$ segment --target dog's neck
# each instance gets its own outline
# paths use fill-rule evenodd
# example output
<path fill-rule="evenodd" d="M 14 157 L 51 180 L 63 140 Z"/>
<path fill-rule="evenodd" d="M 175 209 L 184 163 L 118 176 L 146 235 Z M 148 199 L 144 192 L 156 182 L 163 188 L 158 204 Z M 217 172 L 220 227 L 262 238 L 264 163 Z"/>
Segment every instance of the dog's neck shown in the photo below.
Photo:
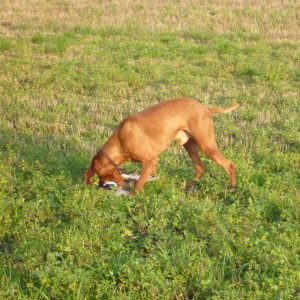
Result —
<path fill-rule="evenodd" d="M 122 166 L 117 165 L 106 152 L 102 146 L 100 150 L 100 151 L 106 158 L 119 172 L 121 175 L 123 172 L 123 171 L 121 167 Z"/>
<path fill-rule="evenodd" d="M 117 165 L 119 167 L 127 161 L 127 159 L 122 148 L 118 139 L 114 137 L 114 134 L 113 136 L 109 138 L 107 142 L 105 143 L 101 149 L 98 154 L 102 156 L 102 161 L 105 161 L 105 164 L 111 164 L 115 169 Z"/>

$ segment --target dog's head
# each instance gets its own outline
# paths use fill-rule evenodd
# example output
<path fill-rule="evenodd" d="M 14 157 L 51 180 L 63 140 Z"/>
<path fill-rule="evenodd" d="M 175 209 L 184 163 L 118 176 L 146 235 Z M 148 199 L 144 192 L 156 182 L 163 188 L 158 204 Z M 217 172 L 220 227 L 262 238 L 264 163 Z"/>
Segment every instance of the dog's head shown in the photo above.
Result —
<path fill-rule="evenodd" d="M 99 186 L 101 187 L 105 187 L 105 185 L 109 182 L 114 182 L 119 187 L 123 187 L 124 185 L 124 181 L 122 177 L 118 172 L 117 170 L 112 170 L 111 172 L 107 173 L 103 173 L 103 175 L 98 176 L 99 178 Z"/>
<path fill-rule="evenodd" d="M 90 166 L 87 170 L 84 175 L 84 180 L 85 184 L 91 184 L 92 182 L 92 178 L 94 174 L 98 174 L 97 175 L 99 179 L 99 186 L 102 187 L 104 186 L 106 182 L 115 182 L 121 188 L 124 184 L 124 180 L 118 169 L 117 169 L 100 154 L 99 156 L 99 154 L 94 157 Z"/>

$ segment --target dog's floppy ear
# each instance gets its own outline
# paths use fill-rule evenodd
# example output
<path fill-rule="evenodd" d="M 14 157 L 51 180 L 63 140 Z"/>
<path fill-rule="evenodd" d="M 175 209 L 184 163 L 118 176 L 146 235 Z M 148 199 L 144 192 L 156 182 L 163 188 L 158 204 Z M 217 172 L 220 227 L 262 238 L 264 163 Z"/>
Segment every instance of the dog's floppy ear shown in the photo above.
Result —
<path fill-rule="evenodd" d="M 93 163 L 92 163 L 88 169 L 86 171 L 84 175 L 84 183 L 89 185 L 89 184 L 93 183 L 91 182 L 91 178 L 92 178 L 94 174 Z"/>

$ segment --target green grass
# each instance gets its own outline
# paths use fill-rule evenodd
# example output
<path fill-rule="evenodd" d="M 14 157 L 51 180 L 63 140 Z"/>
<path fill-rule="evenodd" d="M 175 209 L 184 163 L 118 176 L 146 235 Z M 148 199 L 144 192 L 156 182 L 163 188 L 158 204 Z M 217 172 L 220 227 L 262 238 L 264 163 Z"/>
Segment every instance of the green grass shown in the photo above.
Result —
<path fill-rule="evenodd" d="M 299 184 L 300 180 L 299 87 L 299 41 L 292 39 L 271 40 L 262 34 L 242 31 L 222 32 L 191 29 L 153 31 L 138 24 L 110 27 L 96 28 L 88 24 L 80 26 L 57 26 L 55 30 L 16 26 L 16 33 L 0 38 L 0 299 L 298 299 L 300 295 Z M 207 106 L 225 106 L 239 101 L 242 107 L 230 114 L 214 116 L 216 137 L 221 150 L 237 167 L 237 192 L 226 190 L 229 181 L 224 171 L 204 157 L 206 171 L 193 190 L 186 193 L 183 186 L 192 180 L 194 172 L 191 161 L 176 143 L 162 155 L 158 168 L 159 180 L 148 184 L 135 198 L 117 197 L 107 191 L 84 187 L 82 180 L 83 174 L 96 150 L 104 143 L 123 118 L 159 101 L 180 96 L 196 98 Z M 146 7 L 141 4 L 133 7 L 135 12 L 143 12 Z M 127 164 L 126 169 L 132 171 L 140 167 Z"/>

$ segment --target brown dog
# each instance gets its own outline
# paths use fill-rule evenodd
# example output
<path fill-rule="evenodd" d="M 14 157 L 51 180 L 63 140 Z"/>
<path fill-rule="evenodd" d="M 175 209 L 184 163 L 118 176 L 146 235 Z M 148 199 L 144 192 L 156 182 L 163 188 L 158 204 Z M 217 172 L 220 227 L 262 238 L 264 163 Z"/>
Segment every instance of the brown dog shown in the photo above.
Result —
<path fill-rule="evenodd" d="M 110 181 L 116 182 L 118 186 L 123 187 L 124 183 L 122 176 L 122 170 L 120 166 L 126 162 L 131 161 L 142 163 L 142 169 L 141 174 L 133 190 L 138 191 L 142 189 L 147 180 L 151 175 L 156 173 L 156 166 L 159 160 L 159 154 L 168 148 L 174 140 L 179 140 L 179 144 L 184 146 L 193 162 L 196 172 L 195 178 L 199 179 L 204 171 L 204 167 L 198 154 L 198 147 L 208 157 L 216 163 L 224 168 L 230 177 L 231 183 L 230 187 L 235 189 L 236 185 L 236 169 L 233 163 L 229 162 L 220 152 L 214 137 L 213 127 L 212 114 L 224 113 L 229 112 L 239 107 L 239 104 L 235 104 L 228 107 L 220 108 L 207 108 L 200 104 L 197 100 L 185 98 L 181 98 L 159 103 L 135 115 L 129 117 L 122 121 L 113 134 L 94 157 L 90 166 L 85 173 L 85 183 L 90 185 L 92 176 L 96 173 L 98 176 L 101 184 Z"/>

